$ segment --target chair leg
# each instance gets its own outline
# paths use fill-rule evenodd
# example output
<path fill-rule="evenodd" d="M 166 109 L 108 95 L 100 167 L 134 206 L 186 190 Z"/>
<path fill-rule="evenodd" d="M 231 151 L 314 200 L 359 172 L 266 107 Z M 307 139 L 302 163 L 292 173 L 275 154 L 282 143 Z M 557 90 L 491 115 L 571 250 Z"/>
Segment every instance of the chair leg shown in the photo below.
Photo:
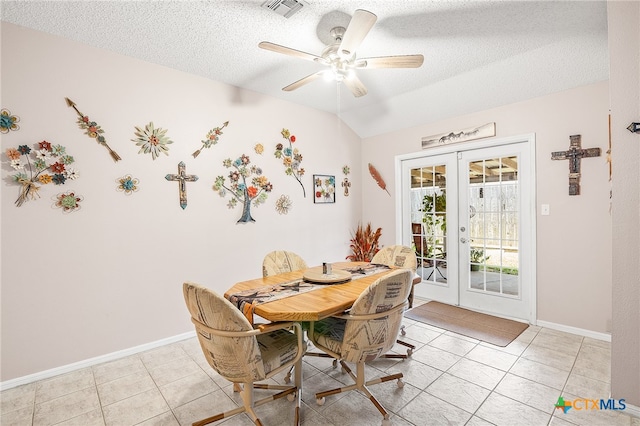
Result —
<path fill-rule="evenodd" d="M 386 382 L 392 380 L 398 380 L 398 386 L 403 388 L 404 384 L 402 381 L 403 373 L 398 373 L 378 378 L 365 382 L 364 379 L 364 373 L 365 363 L 363 362 L 357 364 L 357 372 L 355 375 L 345 362 L 341 360 L 340 363 L 342 367 L 352 378 L 356 383 L 351 385 L 322 392 L 316 393 L 316 402 L 320 405 L 324 405 L 324 398 L 327 396 L 345 392 L 352 390 L 357 389 L 365 393 L 370 400 L 383 416 L 383 423 L 388 422 L 389 420 L 389 414 L 379 401 L 373 396 L 367 387 L 373 385 Z"/>
<path fill-rule="evenodd" d="M 235 393 L 240 390 L 243 402 L 243 406 L 234 409 L 226 412 L 220 413 L 193 423 L 192 426 L 203 426 L 222 419 L 228 418 L 239 413 L 246 412 L 257 426 L 262 426 L 261 422 L 254 410 L 255 407 L 262 405 L 268 402 L 273 401 L 292 394 L 297 393 L 297 402 L 295 412 L 296 425 L 299 425 L 299 418 L 301 379 L 301 372 L 300 375 L 296 374 L 296 382 L 299 386 L 286 386 L 262 384 L 245 383 L 243 386 L 235 382 L 233 388 Z M 256 401 L 254 399 L 253 389 L 265 389 L 280 390 L 282 391 Z M 300 365 L 301 368 L 301 361 L 299 361 Z"/>

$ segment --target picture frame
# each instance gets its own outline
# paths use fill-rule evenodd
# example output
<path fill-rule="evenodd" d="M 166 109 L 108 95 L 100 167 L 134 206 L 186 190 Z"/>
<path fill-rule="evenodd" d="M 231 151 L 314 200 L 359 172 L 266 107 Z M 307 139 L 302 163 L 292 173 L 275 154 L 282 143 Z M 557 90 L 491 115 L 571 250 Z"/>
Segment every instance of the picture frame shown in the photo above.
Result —
<path fill-rule="evenodd" d="M 319 204 L 335 203 L 335 175 L 327 175 L 313 174 L 314 190 L 314 203 Z"/>

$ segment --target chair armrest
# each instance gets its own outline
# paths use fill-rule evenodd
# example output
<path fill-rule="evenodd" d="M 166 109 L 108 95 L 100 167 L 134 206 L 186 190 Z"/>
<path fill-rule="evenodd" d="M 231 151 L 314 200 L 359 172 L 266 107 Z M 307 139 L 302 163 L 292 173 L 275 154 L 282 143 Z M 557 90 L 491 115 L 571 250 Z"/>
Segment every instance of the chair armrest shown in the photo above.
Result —
<path fill-rule="evenodd" d="M 404 310 L 408 305 L 408 301 L 404 301 L 404 303 L 400 304 L 389 310 L 383 312 L 370 314 L 356 315 L 349 313 L 331 316 L 335 318 L 353 321 L 366 321 L 374 319 L 381 318 L 396 312 L 400 310 Z"/>
<path fill-rule="evenodd" d="M 209 327 L 192 317 L 191 320 L 197 328 L 214 335 L 225 337 L 249 337 L 267 333 L 286 328 L 294 328 L 296 333 L 302 335 L 302 330 L 300 324 L 293 322 L 278 322 L 266 324 L 260 324 L 254 330 L 232 331 L 213 329 Z"/>

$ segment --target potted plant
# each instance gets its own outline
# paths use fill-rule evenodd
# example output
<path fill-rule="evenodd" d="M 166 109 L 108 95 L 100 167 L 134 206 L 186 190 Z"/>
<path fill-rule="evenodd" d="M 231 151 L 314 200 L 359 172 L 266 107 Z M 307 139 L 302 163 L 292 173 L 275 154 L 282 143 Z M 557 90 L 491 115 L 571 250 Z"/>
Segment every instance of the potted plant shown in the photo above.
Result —
<path fill-rule="evenodd" d="M 471 271 L 480 271 L 480 264 L 488 260 L 490 256 L 485 256 L 485 251 L 481 248 L 474 248 L 472 247 L 470 251 L 470 260 L 471 264 L 470 265 Z"/>
<path fill-rule="evenodd" d="M 373 257 L 379 250 L 379 239 L 381 235 L 381 228 L 379 227 L 374 231 L 372 228 L 369 222 L 364 229 L 362 224 L 358 224 L 356 231 L 352 235 L 350 246 L 352 253 L 345 258 L 352 261 L 361 261 L 370 262 Z"/>

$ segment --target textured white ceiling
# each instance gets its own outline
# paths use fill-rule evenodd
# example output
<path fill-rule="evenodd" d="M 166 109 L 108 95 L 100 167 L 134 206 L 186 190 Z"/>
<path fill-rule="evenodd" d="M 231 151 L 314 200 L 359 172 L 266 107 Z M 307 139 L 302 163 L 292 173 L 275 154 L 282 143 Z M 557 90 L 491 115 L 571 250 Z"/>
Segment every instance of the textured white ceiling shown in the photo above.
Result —
<path fill-rule="evenodd" d="M 1 0 L 1 20 L 79 41 L 94 46 L 330 112 L 336 112 L 360 137 L 367 137 L 563 90 L 608 79 L 608 61 L 606 1 L 508 1 L 330 0 L 309 0 L 302 10 L 288 19 L 261 7 L 263 0 L 157 1 L 11 1 Z M 283 92 L 280 88 L 323 68 L 319 64 L 259 49 L 259 41 L 268 41 L 318 55 L 329 40 L 327 32 L 336 25 L 347 26 L 351 15 L 357 9 L 365 9 L 377 14 L 378 20 L 356 53 L 358 57 L 412 54 L 423 54 L 426 60 L 421 68 L 359 70 L 358 74 L 370 93 L 355 99 L 346 88 L 320 79 L 292 92 Z"/>

